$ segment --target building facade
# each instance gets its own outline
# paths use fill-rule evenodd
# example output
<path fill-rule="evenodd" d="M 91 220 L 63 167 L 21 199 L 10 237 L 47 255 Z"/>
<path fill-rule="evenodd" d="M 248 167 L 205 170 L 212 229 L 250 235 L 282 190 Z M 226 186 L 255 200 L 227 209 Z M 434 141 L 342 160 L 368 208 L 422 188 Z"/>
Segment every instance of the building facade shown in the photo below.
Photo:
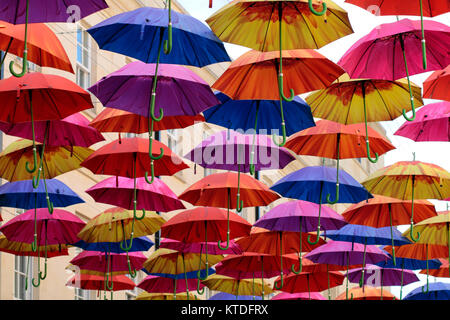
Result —
<path fill-rule="evenodd" d="M 144 6 L 164 7 L 165 3 L 161 0 L 142 1 L 138 0 L 107 0 L 109 8 L 94 14 L 74 24 L 53 23 L 49 25 L 59 38 L 71 60 L 75 74 L 48 68 L 42 68 L 30 63 L 30 71 L 34 71 L 63 76 L 75 82 L 83 88 L 87 88 L 103 77 L 134 61 L 128 57 L 99 49 L 96 43 L 86 31 L 90 27 L 112 16 Z M 75 299 L 84 300 L 103 299 L 103 294 L 99 295 L 95 292 L 66 287 L 66 282 L 73 276 L 73 272 L 67 269 L 69 262 L 81 250 L 70 247 L 69 256 L 56 257 L 48 260 L 48 276 L 37 289 L 31 285 L 31 279 L 37 275 L 38 258 L 31 258 L 29 268 L 27 268 L 28 258 L 15 256 L 0 251 L 0 300 L 70 300 Z M 95 202 L 85 191 L 107 177 L 94 175 L 88 170 L 83 168 L 57 177 L 77 193 L 86 203 L 65 208 L 77 215 L 86 222 L 112 206 Z M 162 131 L 159 139 L 181 157 L 186 154 L 208 136 L 223 129 L 212 124 L 200 123 L 185 129 Z M 194 169 L 194 164 L 186 161 L 191 167 L 170 177 L 163 177 L 162 180 L 178 195 L 192 184 L 205 176 L 218 171 L 199 168 Z M 303 167 L 323 164 L 322 159 L 314 157 L 296 156 L 297 159 L 282 170 L 272 170 L 259 173 L 259 179 L 269 187 L 284 176 Z M 366 176 L 383 165 L 383 156 L 377 164 L 372 164 L 366 159 L 341 160 L 342 168 L 359 181 L 363 180 Z M 211 85 L 223 72 L 228 67 L 228 62 L 202 68 L 189 67 Z M 264 208 L 246 208 L 240 214 L 251 223 L 285 199 L 281 199 Z M 102 104 L 92 95 L 95 108 L 82 112 L 92 121 L 102 110 Z M 1 213 L 4 223 L 24 211 L 3 207 Z M 114 299 L 133 299 L 141 290 L 137 290 L 114 293 Z M 17 138 L 0 133 L 0 149 L 2 150 Z M 106 141 L 90 146 L 94 150 L 118 138 L 116 134 L 105 134 Z M 178 2 L 172 1 L 173 10 L 189 14 Z M 8 54 L 5 65 L 9 65 L 9 61 L 16 61 L 18 70 L 21 59 Z M 179 211 L 160 214 L 167 220 Z M 341 212 L 347 207 L 343 205 L 334 205 L 334 209 Z M 335 166 L 335 160 L 326 159 L 324 165 Z M 139 272 L 136 284 L 146 276 L 143 272 Z M 2 74 L 4 78 L 10 77 L 9 71 L 6 67 Z M 374 124 L 374 128 L 383 134 L 383 127 Z M 24 282 L 28 271 L 28 289 L 25 290 Z M 337 288 L 332 291 L 334 296 L 341 292 L 342 288 Z M 207 290 L 204 299 L 214 294 Z M 146 255 L 151 255 L 153 248 Z M 187 202 L 185 207 L 191 207 Z"/>

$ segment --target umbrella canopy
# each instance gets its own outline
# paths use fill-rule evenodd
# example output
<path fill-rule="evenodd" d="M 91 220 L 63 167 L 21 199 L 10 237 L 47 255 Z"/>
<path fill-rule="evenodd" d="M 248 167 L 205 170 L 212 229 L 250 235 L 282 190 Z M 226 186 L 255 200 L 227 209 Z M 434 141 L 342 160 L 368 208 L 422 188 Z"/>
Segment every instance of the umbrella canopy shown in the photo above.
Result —
<path fill-rule="evenodd" d="M 381 245 L 394 244 L 394 246 L 399 246 L 412 243 L 406 238 L 402 236 L 401 232 L 394 228 L 391 233 L 391 227 L 375 228 L 361 225 L 348 224 L 338 230 L 334 230 L 326 231 L 326 236 L 333 240 L 341 241 L 354 242 L 361 243 L 369 245 Z"/>
<path fill-rule="evenodd" d="M 437 103 L 429 104 L 417 111 L 415 121 L 405 123 L 393 134 L 405 137 L 417 142 L 428 141 L 435 141 L 450 142 L 450 102 L 445 101 Z"/>
<path fill-rule="evenodd" d="M 332 271 L 328 273 L 317 273 L 302 272 L 298 274 L 290 274 L 285 277 L 285 284 L 281 290 L 288 293 L 297 293 L 304 292 L 308 293 L 311 292 L 318 292 L 326 290 L 328 288 L 332 288 L 343 284 L 344 278 L 341 272 L 336 271 Z M 278 282 L 278 279 L 274 280 Z"/>
<path fill-rule="evenodd" d="M 136 298 L 136 300 L 196 300 L 194 299 L 200 300 L 195 295 L 190 293 L 188 299 L 188 295 L 185 292 L 183 293 L 176 294 L 175 298 L 174 295 L 170 293 L 155 293 L 141 292 Z"/>
<path fill-rule="evenodd" d="M 428 269 L 433 269 L 431 270 L 421 270 L 420 273 L 423 274 L 428 274 L 435 277 L 441 277 L 448 278 L 450 273 L 449 268 L 449 264 L 448 260 L 442 259 L 437 259 L 441 265 L 436 268 L 430 268 L 430 266 L 428 266 Z"/>
<path fill-rule="evenodd" d="M 439 0 L 429 0 L 413 1 L 408 5 L 401 1 L 394 1 L 372 0 L 346 0 L 345 2 L 353 4 L 362 8 L 370 11 L 371 5 L 377 8 L 376 14 L 385 16 L 386 15 L 412 15 L 416 16 L 421 15 L 428 17 L 432 17 L 437 16 L 450 11 L 450 5 L 447 1 Z"/>
<path fill-rule="evenodd" d="M 18 256 L 28 256 L 33 257 L 44 256 L 46 250 L 47 254 L 47 258 L 62 256 L 69 256 L 68 247 L 70 247 L 66 244 L 50 245 L 37 246 L 36 251 L 33 251 L 32 245 L 29 243 L 9 241 L 4 235 L 0 235 L 0 252 L 4 252 Z"/>
<path fill-rule="evenodd" d="M 122 249 L 119 242 L 91 242 L 91 243 L 80 240 L 72 245 L 87 251 L 111 252 L 114 253 L 125 253 L 126 251 Z M 145 252 L 149 250 L 154 244 L 149 238 L 145 237 L 137 237 L 139 238 L 134 238 L 131 246 L 126 239 L 127 246 L 130 246 L 129 252 L 136 252 L 140 251 Z"/>
<path fill-rule="evenodd" d="M 134 113 L 149 118 L 150 114 L 149 102 L 151 99 L 151 88 L 156 74 L 158 84 L 156 91 L 157 98 L 154 106 L 159 110 L 163 110 L 164 116 L 170 116 L 189 115 L 194 116 L 210 107 L 217 105 L 219 102 L 206 82 L 195 73 L 189 69 L 180 65 L 160 64 L 158 70 L 155 64 L 149 64 L 139 61 L 135 61 L 108 75 L 92 86 L 88 90 L 94 94 L 102 103 L 106 107 L 118 109 Z"/>
<path fill-rule="evenodd" d="M 27 56 L 28 60 L 40 66 L 54 68 L 74 73 L 71 63 L 63 46 L 53 31 L 49 27 L 42 23 L 35 23 L 28 26 L 27 44 L 28 48 Z M 0 29 L 0 49 L 6 53 L 13 54 L 20 57 L 24 56 L 25 34 L 25 25 L 12 25 L 8 24 Z"/>
<path fill-rule="evenodd" d="M 217 92 L 216 96 L 222 103 L 208 109 L 203 112 L 206 122 L 215 124 L 229 129 L 246 131 L 252 128 L 257 133 L 266 130 L 268 133 L 274 129 L 278 129 L 281 122 L 280 103 L 278 100 L 260 100 L 256 99 L 244 100 L 233 100 L 223 93 Z M 291 121 L 286 122 L 286 134 L 289 136 L 297 132 L 305 129 L 314 126 L 314 120 L 309 107 L 301 97 L 296 96 L 292 101 L 283 103 L 284 116 Z"/>
<path fill-rule="evenodd" d="M 143 177 L 136 180 L 137 186 L 137 209 L 152 210 L 160 212 L 167 212 L 180 209 L 185 209 L 185 207 L 173 192 L 169 188 L 166 184 L 156 177 L 152 184 L 148 184 Z M 134 202 L 133 204 L 134 194 L 133 179 L 122 177 L 111 177 L 100 182 L 87 190 L 85 191 L 98 202 L 109 204 L 130 210 L 134 209 Z"/>
<path fill-rule="evenodd" d="M 110 108 L 105 108 L 89 125 L 101 132 L 108 132 L 131 133 L 140 134 L 149 132 L 148 122 L 148 118 L 126 111 Z M 154 131 L 159 131 L 173 129 L 179 129 L 188 127 L 196 123 L 205 121 L 204 116 L 199 114 L 194 116 L 182 115 L 184 116 L 166 116 L 159 122 L 154 122 Z"/>
<path fill-rule="evenodd" d="M 46 145 L 51 146 L 71 146 L 88 147 L 94 144 L 105 140 L 103 136 L 96 129 L 89 126 L 89 120 L 81 113 L 75 113 L 61 120 L 41 121 L 35 121 L 34 126 L 36 141 L 42 143 L 45 141 Z M 23 122 L 15 124 L 4 123 L 0 122 L 0 130 L 9 135 L 19 137 L 30 140 L 32 139 L 32 132 L 31 123 L 27 122 Z M 46 129 L 47 131 L 47 136 L 45 139 Z"/>
<path fill-rule="evenodd" d="M 85 147 L 71 146 L 59 146 L 55 147 L 36 144 L 37 161 L 42 164 L 43 177 L 50 178 L 54 178 L 62 174 L 81 168 L 80 164 L 94 152 L 94 150 Z M 7 146 L 0 154 L 0 167 L 1 177 L 12 182 L 17 181 L 28 180 L 34 178 L 33 174 L 24 168 L 26 164 L 33 161 L 34 151 L 34 144 L 31 140 L 20 139 Z"/>
<path fill-rule="evenodd" d="M 104 277 L 99 275 L 85 274 L 75 274 L 66 284 L 66 286 L 78 288 L 86 290 L 104 290 L 105 286 L 105 281 Z M 124 275 L 116 275 L 112 276 L 110 281 L 114 284 L 112 291 L 133 290 L 136 285 L 131 279 Z"/>
<path fill-rule="evenodd" d="M 310 292 L 292 293 L 282 292 L 272 297 L 271 301 L 272 300 L 326 300 L 326 299 L 321 293 L 317 292 Z"/>
<path fill-rule="evenodd" d="M 245 53 L 237 59 L 232 62 L 228 68 L 211 87 L 216 89 L 235 100 L 250 100 L 254 99 L 263 100 L 278 100 L 280 97 L 279 91 L 272 89 L 278 86 L 277 78 L 280 58 L 280 51 L 261 52 L 253 50 Z M 321 54 L 311 49 L 301 49 L 297 50 L 282 50 L 282 58 L 285 62 L 283 73 L 286 85 L 284 89 L 284 94 L 289 95 L 289 88 L 293 88 L 295 95 L 325 88 L 329 85 L 345 72 L 344 70 Z M 264 79 L 263 83 L 260 79 Z"/>
<path fill-rule="evenodd" d="M 388 291 L 384 290 L 382 292 L 379 288 L 369 287 L 365 287 L 361 288 L 355 287 L 349 290 L 350 295 L 352 296 L 352 300 L 394 300 L 396 299 L 394 295 Z M 343 293 L 336 297 L 336 300 L 348 300 L 345 293 Z"/>
<path fill-rule="evenodd" d="M 129 239 L 128 235 L 130 235 L 133 217 L 133 211 L 124 209 L 119 207 L 108 209 L 88 221 L 84 228 L 78 233 L 78 237 L 88 243 L 96 243 L 109 242 L 114 243 Z M 159 230 L 166 220 L 159 215 L 153 212 L 147 212 L 143 219 L 135 221 L 134 230 L 134 236 L 137 238 L 153 234 Z"/>
<path fill-rule="evenodd" d="M 362 283 L 366 285 L 377 287 L 388 286 L 401 286 L 410 284 L 415 282 L 420 281 L 416 274 L 411 270 L 402 270 L 395 268 L 387 268 L 374 265 L 369 265 L 364 267 L 364 271 L 360 268 L 349 270 L 348 276 L 351 283 Z"/>
<path fill-rule="evenodd" d="M 148 7 L 144 7 L 131 11 L 122 13 L 105 20 L 87 30 L 98 44 L 101 49 L 123 54 L 137 59 L 146 63 L 155 63 L 160 52 L 156 44 L 168 39 L 168 12 L 164 9 Z M 171 52 L 160 56 L 161 63 L 167 63 L 200 67 L 216 63 L 230 61 L 223 44 L 205 24 L 189 15 L 172 12 L 173 46 Z M 116 35 L 111 38 L 111 34 Z"/>
<path fill-rule="evenodd" d="M 146 291 L 148 293 L 170 293 L 172 292 L 174 296 L 174 300 L 178 298 L 178 294 L 184 293 L 185 296 L 187 291 L 191 291 L 196 290 L 197 286 L 197 279 L 187 279 L 187 287 L 185 279 L 173 279 L 165 277 L 149 275 L 136 286 L 139 288 Z M 202 289 L 205 285 L 200 282 L 200 286 Z"/>
<path fill-rule="evenodd" d="M 231 277 L 220 275 L 215 274 L 210 276 L 205 280 L 201 282 L 211 290 L 224 292 L 232 294 L 236 296 L 245 295 L 260 296 L 264 297 L 264 294 L 269 294 L 273 292 L 272 288 L 266 282 L 259 279 L 236 279 Z"/>
<path fill-rule="evenodd" d="M 262 300 L 262 298 L 249 295 L 242 295 L 236 296 L 236 295 L 224 292 L 220 292 L 210 297 L 208 300 L 253 300 Z"/>
<path fill-rule="evenodd" d="M 237 255 L 242 254 L 243 251 L 241 250 L 240 246 L 237 245 L 234 240 L 230 240 L 230 244 L 228 249 L 222 250 L 217 246 L 217 242 L 200 242 L 188 243 L 180 241 L 164 238 L 160 243 L 160 248 L 164 248 L 179 251 L 185 253 L 197 253 L 208 252 L 208 254 L 216 255 L 227 254 L 233 254 Z"/>
<path fill-rule="evenodd" d="M 413 290 L 405 296 L 404 300 L 450 300 L 450 284 L 439 282 L 435 283 L 430 283 L 428 291 L 424 291 L 425 286 L 419 287 Z"/>
<path fill-rule="evenodd" d="M 423 83 L 423 87 L 424 91 L 423 96 L 425 98 L 443 100 L 450 101 L 450 96 L 448 88 L 449 84 L 450 65 L 445 68 L 446 69 L 434 71 Z"/>
<path fill-rule="evenodd" d="M 46 185 L 40 184 L 35 190 L 32 180 L 17 181 L 4 184 L 0 187 L 0 206 L 25 209 L 43 208 L 47 207 L 46 187 L 49 199 L 53 204 L 54 207 L 66 207 L 80 203 L 84 203 L 84 201 L 67 186 L 58 180 L 54 179 L 48 179 L 46 181 Z"/>

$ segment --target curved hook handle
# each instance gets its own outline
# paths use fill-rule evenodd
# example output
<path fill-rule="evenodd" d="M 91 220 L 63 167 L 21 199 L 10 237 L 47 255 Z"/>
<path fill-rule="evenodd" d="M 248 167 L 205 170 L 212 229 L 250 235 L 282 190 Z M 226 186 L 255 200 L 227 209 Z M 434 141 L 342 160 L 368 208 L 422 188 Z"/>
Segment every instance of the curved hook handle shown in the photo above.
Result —
<path fill-rule="evenodd" d="M 291 266 L 291 270 L 293 273 L 298 275 L 299 274 L 302 272 L 302 259 L 300 254 L 299 257 L 299 268 L 298 272 L 296 269 L 295 271 L 295 264 L 292 264 Z"/>
<path fill-rule="evenodd" d="M 412 110 L 411 110 L 413 113 L 411 118 L 409 118 L 406 114 L 406 110 L 404 109 L 402 110 L 403 116 L 405 119 L 406 120 L 410 122 L 414 121 L 416 117 L 416 114 L 414 102 L 414 99 L 411 95 L 411 104 Z"/>
<path fill-rule="evenodd" d="M 282 290 L 280 289 L 282 288 L 284 284 L 283 275 L 283 271 L 281 271 L 280 276 L 280 282 L 279 280 L 280 285 L 279 286 L 276 280 L 274 283 L 274 288 L 278 290 Z"/>
<path fill-rule="evenodd" d="M 227 234 L 227 239 L 226 246 L 224 247 L 221 246 L 221 242 L 219 239 L 218 244 L 219 249 L 220 249 L 224 251 L 229 249 L 230 243 L 230 233 L 228 229 Z"/>
<path fill-rule="evenodd" d="M 379 159 L 379 157 L 378 153 L 375 153 L 375 159 L 371 158 L 370 153 L 370 147 L 369 140 L 367 137 L 366 141 L 367 155 L 368 160 L 373 163 L 377 163 Z"/>
<path fill-rule="evenodd" d="M 236 210 L 238 213 L 242 212 L 243 208 L 243 202 L 244 201 L 240 200 L 240 164 L 238 164 L 238 184 L 237 197 L 237 201 Z"/>
<path fill-rule="evenodd" d="M 311 245 L 315 245 L 319 242 L 320 238 L 319 236 L 320 232 L 320 225 L 317 230 L 316 239 L 313 243 L 310 239 L 311 237 L 311 235 L 308 235 L 307 240 L 307 242 Z"/>
<path fill-rule="evenodd" d="M 208 262 L 207 260 L 205 264 L 206 266 L 206 273 L 205 277 L 202 277 L 201 274 L 201 270 L 198 270 L 197 273 L 197 278 L 200 280 L 206 280 L 208 278 L 209 274 L 209 269 Z"/>
<path fill-rule="evenodd" d="M 281 125 L 282 129 L 282 142 L 280 144 L 276 141 L 277 139 L 277 137 L 274 133 L 272 137 L 273 141 L 277 146 L 282 147 L 286 144 L 287 137 L 286 136 L 286 131 L 285 124 L 284 119 Z"/>
<path fill-rule="evenodd" d="M 404 42 L 404 40 L 402 36 L 400 36 L 400 43 L 403 55 L 405 68 L 406 78 L 407 78 L 411 104 L 413 114 L 412 118 L 407 117 L 405 108 L 402 110 L 403 116 L 407 121 L 414 121 L 416 117 L 416 115 L 414 103 L 414 98 L 412 92 L 411 84 L 409 74 L 406 56 Z"/>
<path fill-rule="evenodd" d="M 39 274 L 39 278 L 42 280 L 44 280 L 46 278 L 47 274 L 47 261 L 45 261 L 44 268 L 44 275 L 40 270 Z"/>
<path fill-rule="evenodd" d="M 38 166 L 37 161 L 37 153 L 36 146 L 33 146 L 33 168 L 31 169 L 29 168 L 29 164 L 28 160 L 25 164 L 25 167 L 28 173 L 34 173 L 37 169 Z"/>
<path fill-rule="evenodd" d="M 314 14 L 318 16 L 321 16 L 325 14 L 327 10 L 327 6 L 325 2 L 322 2 L 322 11 L 319 12 L 314 9 L 312 4 L 312 0 L 309 0 L 308 3 L 310 11 Z"/>
<path fill-rule="evenodd" d="M 41 280 L 40 276 L 38 275 L 36 284 L 35 281 L 37 279 L 33 278 L 32 281 L 32 285 L 37 288 L 38 287 L 40 286 Z"/>
<path fill-rule="evenodd" d="M 37 243 L 37 235 L 35 230 L 34 239 L 32 243 L 31 242 L 31 247 L 33 252 L 37 252 L 38 248 Z"/>
<path fill-rule="evenodd" d="M 172 47 L 172 27 L 171 10 L 172 12 L 171 4 L 171 0 L 168 0 L 168 21 L 169 19 L 168 28 L 168 40 L 164 41 L 164 52 L 166 55 L 171 53 Z"/>
<path fill-rule="evenodd" d="M 41 173 L 42 171 L 42 167 L 39 167 L 38 173 L 37 176 L 33 176 L 32 179 L 32 184 L 34 189 L 37 189 L 39 185 Z"/>
<path fill-rule="evenodd" d="M 44 184 L 46 196 L 47 206 L 49 212 L 51 215 L 54 211 L 54 207 L 52 201 L 50 201 L 50 199 L 47 188 L 46 183 L 45 176 L 44 178 Z"/>
<path fill-rule="evenodd" d="M 413 228 L 413 224 L 411 224 L 410 229 L 410 236 L 413 241 L 416 242 L 420 239 L 420 232 L 417 232 L 417 237 L 414 236 Z"/>
<path fill-rule="evenodd" d="M 160 116 L 158 117 L 155 116 L 155 109 L 156 91 L 155 89 L 152 93 L 150 109 L 150 116 L 152 120 L 157 122 L 161 121 L 164 115 L 164 112 L 162 108 L 159 109 Z"/>
<path fill-rule="evenodd" d="M 251 175 L 254 175 L 255 173 L 255 165 L 252 163 L 250 163 L 249 167 L 249 171 Z"/>
<path fill-rule="evenodd" d="M 130 251 L 132 247 L 132 244 L 133 238 L 131 238 L 130 241 L 129 245 L 126 245 L 127 241 L 128 240 L 124 240 L 120 242 L 120 249 L 126 252 Z M 124 244 L 125 242 L 125 246 Z"/>
<path fill-rule="evenodd" d="M 12 75 L 15 77 L 19 78 L 24 76 L 27 72 L 27 68 L 28 60 L 27 56 L 27 52 L 26 48 L 23 52 L 23 54 L 22 69 L 20 73 L 16 73 L 14 70 L 14 61 L 11 61 L 9 67 L 9 69 Z"/>
<path fill-rule="evenodd" d="M 137 271 L 136 269 L 131 267 L 131 265 L 128 255 L 128 251 L 126 251 L 127 253 L 127 261 L 129 273 L 131 277 L 132 278 L 134 279 L 137 275 Z"/>
<path fill-rule="evenodd" d="M 334 205 L 335 204 L 339 201 L 339 183 L 336 183 L 336 199 L 333 201 L 329 200 L 331 199 L 331 194 L 327 194 L 327 198 L 326 199 L 328 204 Z"/>
<path fill-rule="evenodd" d="M 290 91 L 290 96 L 288 97 L 285 96 L 283 90 L 284 85 L 283 84 L 283 73 L 279 73 L 278 75 L 279 93 L 280 97 L 285 101 L 290 102 L 292 102 L 295 96 L 294 90 L 292 88 L 288 91 Z"/>
<path fill-rule="evenodd" d="M 243 201 L 244 200 L 240 200 L 240 195 L 238 192 L 237 197 L 237 206 L 236 210 L 238 213 L 242 212 L 244 206 Z"/>
<path fill-rule="evenodd" d="M 112 278 L 112 274 L 110 278 L 109 273 L 108 271 L 106 274 L 106 286 L 108 290 L 113 291 L 114 287 L 114 284 Z M 110 281 L 111 279 L 111 283 Z"/>
<path fill-rule="evenodd" d="M 205 292 L 205 287 L 203 287 L 200 291 L 200 281 L 198 278 L 197 283 L 197 292 L 200 296 L 201 295 Z"/>

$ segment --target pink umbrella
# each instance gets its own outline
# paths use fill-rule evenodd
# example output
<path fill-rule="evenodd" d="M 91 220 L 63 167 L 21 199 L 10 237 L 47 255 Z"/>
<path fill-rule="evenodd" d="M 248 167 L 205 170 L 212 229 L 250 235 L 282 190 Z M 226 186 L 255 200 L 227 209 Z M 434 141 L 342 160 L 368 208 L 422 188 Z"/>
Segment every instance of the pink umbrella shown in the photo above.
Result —
<path fill-rule="evenodd" d="M 405 123 L 394 133 L 396 135 L 405 137 L 415 141 L 437 141 L 450 142 L 450 102 L 444 101 L 427 105 L 420 109 L 417 113 L 414 121 Z"/>
<path fill-rule="evenodd" d="M 100 273 L 114 273 L 114 275 L 121 274 L 127 274 L 129 270 L 127 258 L 127 253 L 109 253 L 97 251 L 83 251 L 71 260 L 70 264 L 78 266 L 82 270 L 92 271 Z M 128 254 L 131 265 L 137 270 L 143 269 L 143 265 L 147 258 L 142 252 L 130 252 Z M 108 269 L 108 262 L 110 266 Z"/>
<path fill-rule="evenodd" d="M 187 289 L 185 279 L 175 279 L 157 276 L 149 275 L 136 286 L 150 293 L 169 293 L 173 292 L 174 296 L 174 299 L 176 299 L 176 294 L 179 293 L 186 292 L 187 290 L 192 291 L 197 289 L 197 279 L 187 279 Z M 202 288 L 206 286 L 200 282 L 199 286 Z"/>
<path fill-rule="evenodd" d="M 215 255 L 230 254 L 234 254 L 239 255 L 243 252 L 239 245 L 234 242 L 234 240 L 230 240 L 230 244 L 229 248 L 225 250 L 219 249 L 216 242 L 203 242 L 187 243 L 179 241 L 166 238 L 162 240 L 160 244 L 160 248 L 165 248 L 174 250 L 186 253 L 201 253 L 206 251 L 210 254 Z"/>
<path fill-rule="evenodd" d="M 73 146 L 88 147 L 98 142 L 105 140 L 101 133 L 94 128 L 89 126 L 90 122 L 82 113 L 76 113 L 61 120 L 43 121 L 35 121 L 34 125 L 36 140 L 41 143 L 45 141 L 48 146 Z M 0 130 L 6 134 L 31 140 L 33 139 L 31 122 L 26 122 L 13 124 L 0 122 Z"/>
<path fill-rule="evenodd" d="M 318 292 L 314 292 L 308 293 L 309 292 L 295 293 L 291 293 L 283 292 L 279 294 L 278 294 L 271 299 L 272 300 L 326 300 L 326 299 L 322 294 Z"/>
<path fill-rule="evenodd" d="M 5 236 L 8 241 L 23 243 L 31 243 L 31 247 L 34 252 L 38 251 L 38 259 L 40 259 L 41 250 L 38 250 L 38 247 L 44 246 L 44 254 L 45 260 L 44 275 L 40 270 L 40 264 L 38 261 L 38 275 L 37 284 L 33 281 L 33 285 L 38 287 L 41 280 L 45 279 L 47 275 L 47 257 L 48 259 L 47 248 L 48 245 L 62 245 L 73 244 L 80 240 L 77 235 L 82 229 L 87 224 L 73 214 L 67 211 L 59 209 L 55 209 L 51 215 L 47 208 L 29 210 L 24 213 L 17 216 L 10 220 L 1 227 L 0 230 Z"/>
<path fill-rule="evenodd" d="M 162 180 L 155 178 L 153 184 L 148 184 L 144 177 L 136 179 L 137 193 L 136 197 L 138 210 L 152 210 L 160 212 L 168 212 L 180 209 L 186 209 L 185 207 L 175 194 Z M 104 203 L 120 207 L 129 210 L 133 210 L 134 206 L 134 179 L 122 177 L 111 177 L 100 182 L 86 191 L 92 197 L 98 202 Z"/>
<path fill-rule="evenodd" d="M 441 23 L 429 20 L 424 21 L 424 31 L 427 41 L 426 53 L 427 69 L 423 71 L 423 66 L 418 56 L 422 51 L 422 40 L 421 21 L 414 21 L 406 19 L 392 23 L 381 24 L 355 43 L 337 63 L 353 78 L 370 78 L 388 80 L 396 80 L 407 76 L 413 114 L 412 118 L 407 118 L 405 108 L 403 114 L 406 120 L 411 121 L 415 119 L 415 112 L 409 76 L 429 71 L 443 69 L 450 63 L 450 56 L 447 51 L 450 46 L 450 27 Z"/>

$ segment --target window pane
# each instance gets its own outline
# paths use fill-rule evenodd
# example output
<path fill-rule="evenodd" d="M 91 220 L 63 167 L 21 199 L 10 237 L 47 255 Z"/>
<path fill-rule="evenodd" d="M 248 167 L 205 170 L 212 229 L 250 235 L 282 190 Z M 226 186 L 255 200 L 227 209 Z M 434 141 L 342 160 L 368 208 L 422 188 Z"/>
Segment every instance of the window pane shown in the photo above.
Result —
<path fill-rule="evenodd" d="M 77 45 L 77 62 L 81 64 L 83 63 L 83 56 L 82 51 L 83 51 L 81 46 L 79 45 Z"/>
<path fill-rule="evenodd" d="M 84 49 L 83 52 L 83 60 L 82 65 L 88 69 L 89 69 L 90 65 L 89 67 L 89 51 L 86 49 Z"/>

